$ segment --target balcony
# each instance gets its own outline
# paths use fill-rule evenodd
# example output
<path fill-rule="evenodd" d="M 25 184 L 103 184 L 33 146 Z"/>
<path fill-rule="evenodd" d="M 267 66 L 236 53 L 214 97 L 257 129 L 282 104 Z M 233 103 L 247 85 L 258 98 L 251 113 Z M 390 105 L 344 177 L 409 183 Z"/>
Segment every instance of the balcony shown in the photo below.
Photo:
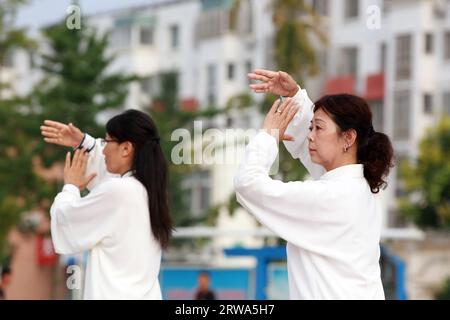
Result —
<path fill-rule="evenodd" d="M 342 76 L 330 78 L 326 81 L 324 90 L 324 94 L 327 95 L 340 94 L 344 93 L 351 94 L 355 94 L 355 77 L 352 75 L 344 75 L 346 76 Z"/>
<path fill-rule="evenodd" d="M 366 83 L 366 87 L 364 95 L 364 98 L 369 101 L 379 100 L 383 100 L 384 99 L 385 89 L 384 91 L 385 83 L 385 77 L 383 72 L 375 74 L 372 74 L 367 76 Z"/>

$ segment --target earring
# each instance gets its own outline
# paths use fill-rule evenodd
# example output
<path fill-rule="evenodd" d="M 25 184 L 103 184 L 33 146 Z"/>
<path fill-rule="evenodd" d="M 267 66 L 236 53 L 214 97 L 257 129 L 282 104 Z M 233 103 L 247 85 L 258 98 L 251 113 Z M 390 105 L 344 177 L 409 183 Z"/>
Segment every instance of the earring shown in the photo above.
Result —
<path fill-rule="evenodd" d="M 345 146 L 344 148 L 344 152 L 347 152 L 348 148 L 348 146 Z"/>

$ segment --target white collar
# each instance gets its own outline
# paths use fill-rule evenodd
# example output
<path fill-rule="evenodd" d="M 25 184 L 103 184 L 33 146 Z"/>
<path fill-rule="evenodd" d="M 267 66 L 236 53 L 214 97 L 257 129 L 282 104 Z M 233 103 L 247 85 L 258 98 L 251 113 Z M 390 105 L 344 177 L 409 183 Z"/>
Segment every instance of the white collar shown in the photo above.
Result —
<path fill-rule="evenodd" d="M 351 164 L 349 165 L 345 165 L 334 169 L 327 172 L 320 177 L 320 180 L 332 180 L 340 178 L 364 178 L 364 171 L 363 164 Z"/>
<path fill-rule="evenodd" d="M 132 170 L 130 170 L 128 171 L 122 175 L 121 174 L 121 178 L 129 177 L 133 176 L 135 172 Z"/>

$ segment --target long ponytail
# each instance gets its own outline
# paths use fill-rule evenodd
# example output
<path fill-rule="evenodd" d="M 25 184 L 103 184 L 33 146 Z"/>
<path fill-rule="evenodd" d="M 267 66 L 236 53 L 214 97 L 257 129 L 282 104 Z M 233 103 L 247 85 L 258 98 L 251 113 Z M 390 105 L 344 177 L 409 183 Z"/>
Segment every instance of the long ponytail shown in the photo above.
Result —
<path fill-rule="evenodd" d="M 390 140 L 386 134 L 379 132 L 373 131 L 367 138 L 366 143 L 359 143 L 358 146 L 357 153 L 358 161 L 364 165 L 364 175 L 373 193 L 378 193 L 382 189 L 387 188 L 387 182 L 385 178 L 388 174 L 390 169 L 393 165 L 392 161 L 393 157 L 393 149 Z"/>
<path fill-rule="evenodd" d="M 157 139 L 148 140 L 144 145 L 136 154 L 134 160 L 135 177 L 143 184 L 147 191 L 150 216 L 152 231 L 155 237 L 164 249 L 169 244 L 172 227 L 172 220 L 169 211 L 169 207 L 167 189 L 168 174 L 167 163 L 160 145 Z"/>

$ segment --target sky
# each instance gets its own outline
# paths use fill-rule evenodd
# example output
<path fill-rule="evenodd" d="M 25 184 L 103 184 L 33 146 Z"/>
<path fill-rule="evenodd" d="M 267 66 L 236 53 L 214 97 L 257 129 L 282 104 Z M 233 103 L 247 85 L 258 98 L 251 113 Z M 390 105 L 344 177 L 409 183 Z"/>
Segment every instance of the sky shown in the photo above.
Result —
<path fill-rule="evenodd" d="M 71 0 L 30 0 L 30 4 L 22 7 L 19 11 L 17 18 L 16 24 L 21 27 L 25 26 L 30 28 L 32 31 L 42 26 L 57 21 L 66 15 L 66 11 L 68 7 L 73 1 Z M 79 0 L 82 14 L 86 14 L 89 15 L 119 8 L 130 7 L 158 2 L 162 2 L 165 0 Z"/>

